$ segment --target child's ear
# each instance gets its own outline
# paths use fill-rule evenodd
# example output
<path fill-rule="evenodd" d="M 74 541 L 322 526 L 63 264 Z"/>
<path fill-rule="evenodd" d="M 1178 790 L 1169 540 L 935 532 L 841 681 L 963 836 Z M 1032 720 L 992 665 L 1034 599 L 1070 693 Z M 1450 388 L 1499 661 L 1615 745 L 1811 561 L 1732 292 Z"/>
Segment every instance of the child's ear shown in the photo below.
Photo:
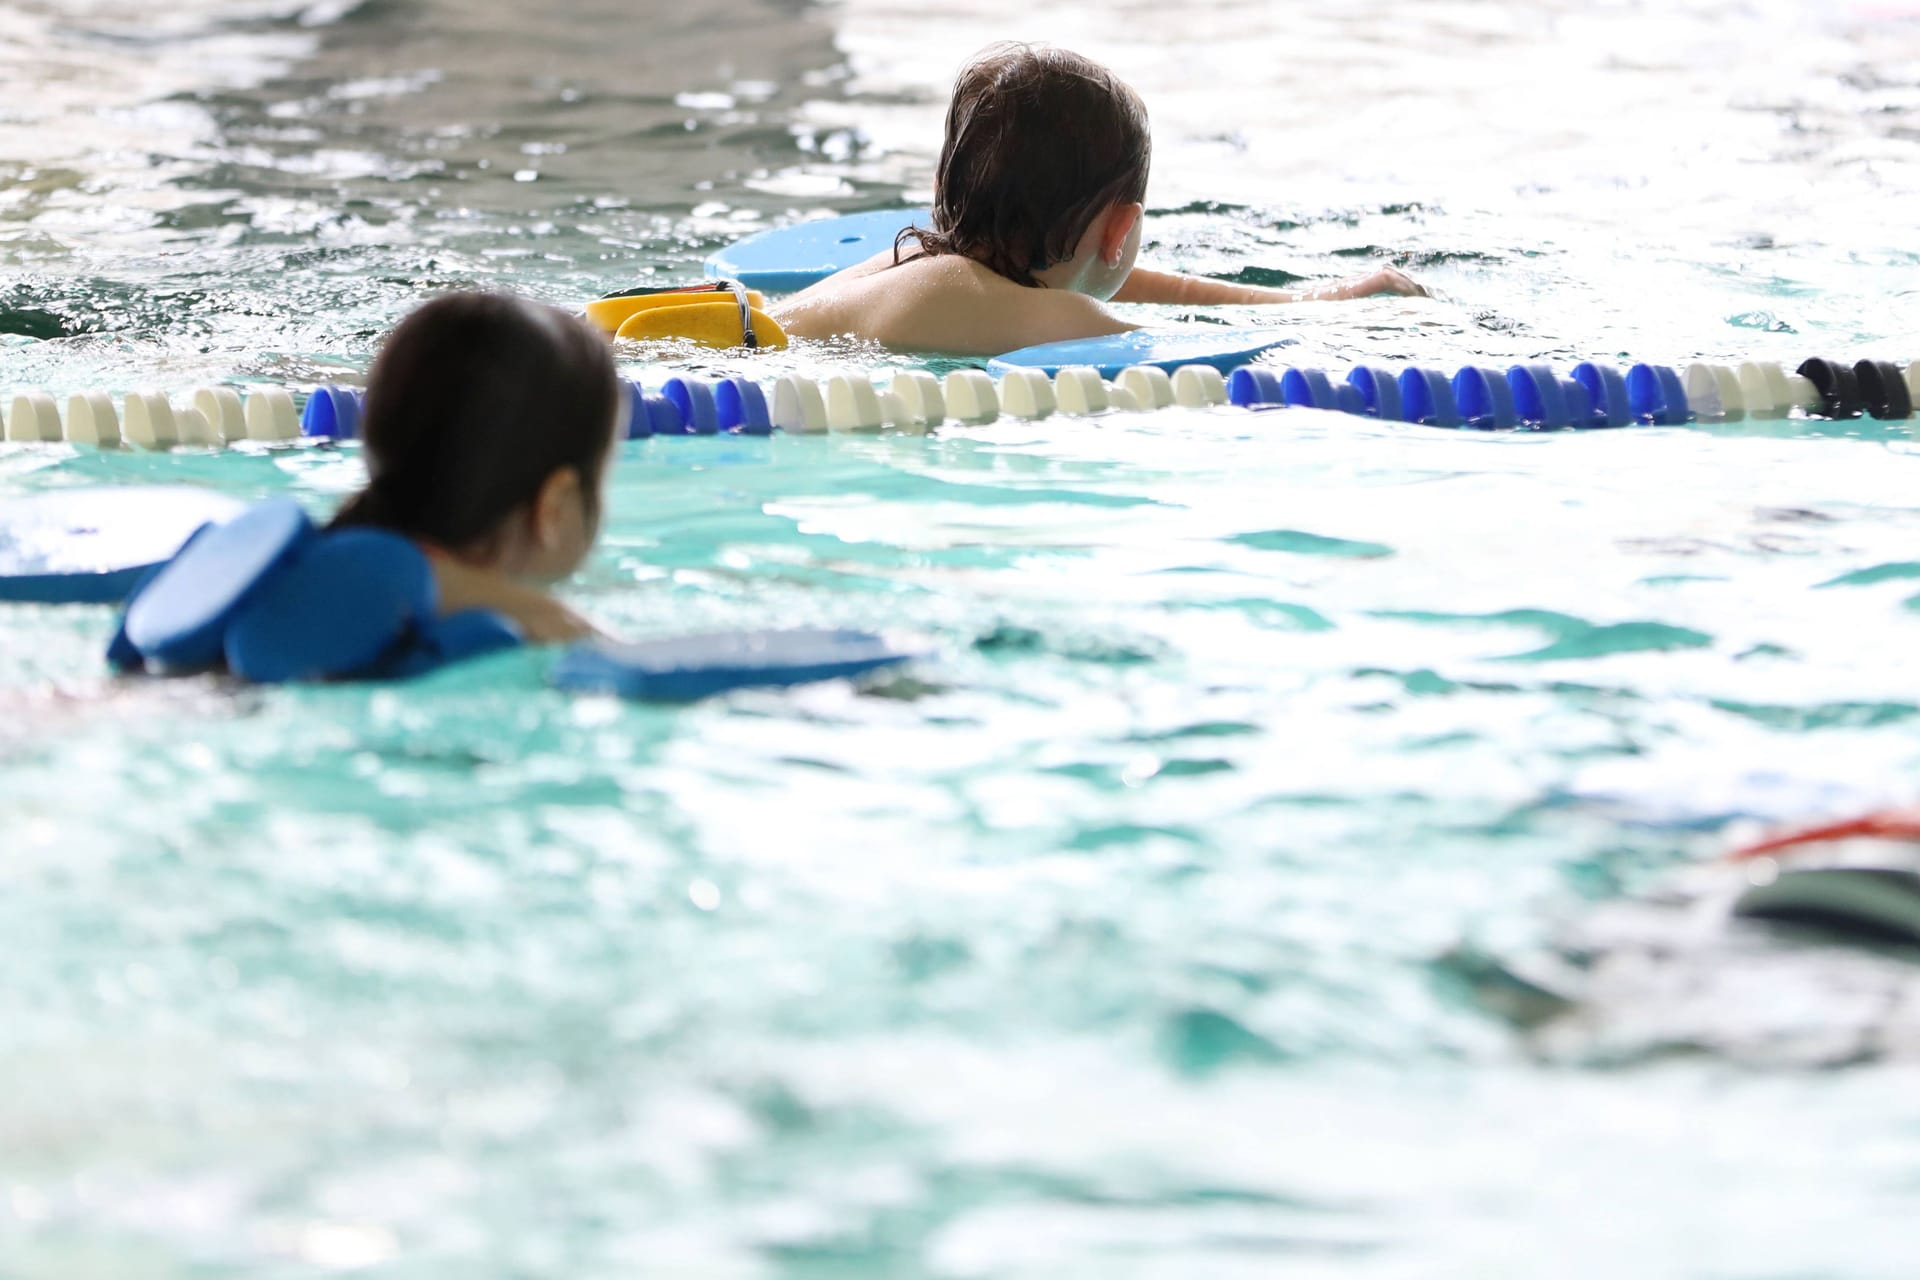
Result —
<path fill-rule="evenodd" d="M 581 475 L 574 467 L 561 467 L 549 474 L 537 494 L 533 506 L 533 536 L 535 544 L 545 549 L 554 549 L 568 536 L 567 531 L 579 518 L 583 496 Z"/>
<path fill-rule="evenodd" d="M 1125 253 L 1127 241 L 1144 216 L 1144 207 L 1138 201 L 1115 205 L 1108 211 L 1101 235 L 1100 252 L 1102 261 L 1110 267 L 1118 267 Z"/>

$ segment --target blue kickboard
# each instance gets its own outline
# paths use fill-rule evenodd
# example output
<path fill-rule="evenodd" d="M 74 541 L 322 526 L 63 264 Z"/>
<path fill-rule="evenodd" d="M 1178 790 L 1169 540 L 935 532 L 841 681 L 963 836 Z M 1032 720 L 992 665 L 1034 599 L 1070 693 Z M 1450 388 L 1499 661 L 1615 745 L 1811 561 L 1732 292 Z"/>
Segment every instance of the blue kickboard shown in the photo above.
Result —
<path fill-rule="evenodd" d="M 684 636 L 638 643 L 589 642 L 569 649 L 553 669 L 552 682 L 561 689 L 582 692 L 608 692 L 639 700 L 684 702 L 743 687 L 778 687 L 856 675 L 909 660 L 918 654 L 892 645 L 878 635 L 853 630 L 797 629 Z"/>
<path fill-rule="evenodd" d="M 923 208 L 873 211 L 799 223 L 754 235 L 713 253 L 704 261 L 707 278 L 734 279 L 751 288 L 770 293 L 787 293 L 802 290 L 840 270 L 855 265 L 892 246 L 899 231 L 911 225 L 929 226 L 931 211 Z"/>
<path fill-rule="evenodd" d="M 1298 341 L 1275 328 L 1237 329 L 1207 326 L 1196 326 L 1180 329 L 1145 329 L 1117 335 L 1064 341 L 1028 347 L 991 359 L 987 367 L 991 373 L 1003 374 L 1014 368 L 1034 369 L 1051 376 L 1064 367 L 1091 366 L 1104 378 L 1113 378 L 1128 366 L 1147 365 L 1170 371 L 1185 365 L 1209 365 L 1225 373 L 1245 364 L 1263 352 Z"/>
<path fill-rule="evenodd" d="M 228 520 L 245 509 L 245 503 L 212 490 L 188 486 L 101 486 L 0 498 L 0 602 L 56 604 L 119 603 L 152 567 L 169 560 L 198 528 L 209 522 Z"/>

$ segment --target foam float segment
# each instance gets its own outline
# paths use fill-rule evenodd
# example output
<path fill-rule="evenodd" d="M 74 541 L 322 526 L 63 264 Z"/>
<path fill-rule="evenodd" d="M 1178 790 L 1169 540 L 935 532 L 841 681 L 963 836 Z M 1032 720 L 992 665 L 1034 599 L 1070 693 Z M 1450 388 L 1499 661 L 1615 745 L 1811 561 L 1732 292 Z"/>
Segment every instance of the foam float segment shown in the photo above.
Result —
<path fill-rule="evenodd" d="M 1162 368 L 1151 366 L 1131 366 L 1121 372 L 1115 380 L 1116 384 L 1129 393 L 1142 409 L 1156 409 L 1170 406 L 1175 403 L 1175 393 L 1169 373 Z"/>
<path fill-rule="evenodd" d="M 1698 362 L 1689 365 L 1684 373 L 1684 389 L 1696 420 L 1700 422 L 1739 422 L 1745 418 L 1745 407 L 1738 380 L 1732 369 Z"/>
<path fill-rule="evenodd" d="M 1505 376 L 1494 370 L 1468 365 L 1457 371 L 1452 381 L 1452 387 L 1457 407 L 1464 425 L 1473 429 L 1490 430 L 1510 430 L 1520 425 L 1511 387 Z"/>
<path fill-rule="evenodd" d="M 1000 414 L 999 394 L 993 380 L 981 370 L 969 368 L 950 371 L 942 381 L 942 392 L 949 415 L 966 425 L 982 425 L 994 422 Z"/>
<path fill-rule="evenodd" d="M 176 438 L 179 444 L 218 448 L 225 444 L 214 422 L 210 421 L 199 408 L 188 406 L 180 409 L 174 414 Z"/>
<path fill-rule="evenodd" d="M 665 395 L 647 394 L 642 396 L 649 435 L 683 435 L 688 433 L 685 419 L 677 405 Z"/>
<path fill-rule="evenodd" d="M 627 419 L 624 439 L 629 440 L 649 438 L 653 433 L 646 405 L 646 394 L 642 385 L 637 380 L 623 379 L 622 384 L 625 390 Z"/>
<path fill-rule="evenodd" d="M 300 435 L 299 419 L 295 412 L 291 396 L 281 387 L 260 387 L 250 392 L 245 401 L 245 415 L 248 438 L 257 441 L 276 442 L 298 439 Z"/>
<path fill-rule="evenodd" d="M 570 648 L 555 666 L 551 678 L 554 685 L 570 691 L 611 693 L 637 700 L 686 702 L 745 687 L 778 687 L 854 676 L 916 658 L 916 652 L 896 647 L 879 636 L 858 631 L 817 629 L 694 635 L 634 644 L 591 642 Z"/>
<path fill-rule="evenodd" d="M 57 407 L 50 396 L 41 392 L 26 392 L 15 396 L 5 422 L 5 436 L 8 441 L 20 443 L 47 443 L 62 441 L 63 433 Z"/>
<path fill-rule="evenodd" d="M 69 442 L 108 448 L 119 445 L 121 441 L 117 417 L 110 398 L 103 392 L 82 392 L 69 397 L 66 418 L 66 435 Z"/>
<path fill-rule="evenodd" d="M 1633 411 L 1625 377 L 1614 367 L 1596 362 L 1582 362 L 1572 370 L 1572 380 L 1584 388 L 1591 402 L 1590 418 L 1585 421 L 1575 421 L 1576 426 L 1589 429 L 1626 427 L 1633 422 Z"/>
<path fill-rule="evenodd" d="M 1037 369 L 1013 367 L 1006 370 L 1000 384 L 999 397 L 1001 410 L 1009 416 L 1027 420 L 1043 419 L 1054 412 L 1057 406 L 1053 385 L 1046 374 Z"/>
<path fill-rule="evenodd" d="M 1106 383 L 1095 370 L 1084 366 L 1075 366 L 1062 369 L 1055 375 L 1053 382 L 1055 401 L 1060 412 L 1072 416 L 1088 416 L 1107 411 L 1111 406 Z"/>
<path fill-rule="evenodd" d="M 766 436 L 772 433 L 772 425 L 765 397 L 757 382 L 743 377 L 733 376 L 721 380 L 714 389 L 716 408 L 722 430 L 736 432 L 743 435 Z"/>
<path fill-rule="evenodd" d="M 1795 405 L 1794 397 L 1785 375 L 1778 365 L 1771 362 L 1746 362 L 1739 366 L 1737 373 L 1744 401 L 1750 416 L 1762 419 L 1778 419 L 1786 416 Z"/>
<path fill-rule="evenodd" d="M 1451 382 L 1444 374 L 1430 369 L 1411 367 L 1401 373 L 1399 381 L 1403 410 L 1407 421 L 1418 424 L 1446 428 L 1459 428 L 1462 422 Z"/>
<path fill-rule="evenodd" d="M 1336 410 L 1339 406 L 1332 382 L 1322 370 L 1315 368 L 1289 368 L 1283 372 L 1280 381 L 1282 403 L 1292 406 Z"/>
<path fill-rule="evenodd" d="M 692 377 L 674 377 L 667 380 L 661 392 L 673 405 L 678 412 L 682 423 L 680 434 L 709 435 L 718 434 L 719 418 L 712 387 L 704 380 Z M 674 432 L 662 431 L 656 425 L 654 434 L 675 434 Z"/>
<path fill-rule="evenodd" d="M 1629 401 L 1635 419 L 1644 423 L 1663 426 L 1682 425 L 1690 421 L 1692 416 L 1679 375 L 1668 366 L 1637 363 L 1629 369 L 1626 378 Z"/>
<path fill-rule="evenodd" d="M 1507 379 L 1513 398 L 1516 413 L 1522 422 L 1545 429 L 1558 429 L 1572 426 L 1575 420 L 1567 402 L 1566 386 L 1579 387 L 1578 383 L 1562 384 L 1549 365 L 1514 365 L 1507 371 Z"/>
<path fill-rule="evenodd" d="M 340 441 L 358 439 L 361 404 L 360 397 L 349 388 L 328 385 L 315 388 L 309 396 L 301 417 L 301 434 L 306 437 Z"/>
<path fill-rule="evenodd" d="M 1388 421 L 1404 421 L 1402 402 L 1398 381 L 1390 371 L 1379 367 L 1361 365 L 1349 371 L 1347 382 L 1357 391 L 1361 398 L 1364 415 Z"/>
<path fill-rule="evenodd" d="M 1121 334 L 1044 344 L 1006 353 L 989 361 L 988 369 L 998 375 L 1012 368 L 1032 368 L 1050 376 L 1063 367 L 1085 365 L 1094 368 L 1104 379 L 1115 378 L 1127 367 L 1146 364 L 1168 370 L 1191 364 L 1205 364 L 1226 372 L 1246 364 L 1265 352 L 1297 341 L 1274 329 L 1227 329 L 1211 326 L 1193 326 L 1182 329 L 1140 329 Z"/>
<path fill-rule="evenodd" d="M 1893 363 L 1861 360 L 1854 367 L 1853 371 L 1863 406 L 1874 418 L 1882 420 L 1905 420 L 1912 416 L 1914 407 L 1909 386 L 1899 367 Z"/>
<path fill-rule="evenodd" d="M 1282 405 L 1286 403 L 1279 374 L 1268 368 L 1256 366 L 1243 366 L 1232 371 L 1226 378 L 1226 402 L 1236 406 Z"/>
<path fill-rule="evenodd" d="M 227 521 L 207 527 L 139 589 L 130 602 L 120 628 L 124 643 L 143 660 L 166 671 L 208 670 L 223 660 L 225 630 L 266 578 L 316 536 L 312 524 L 297 503 L 285 498 L 259 504 Z"/>
<path fill-rule="evenodd" d="M 817 382 L 796 375 L 785 375 L 775 380 L 771 419 L 777 429 L 787 433 L 814 434 L 826 432 L 829 428 L 825 401 Z"/>
<path fill-rule="evenodd" d="M 174 556 L 197 530 L 209 524 L 233 518 L 245 509 L 241 502 L 211 490 L 186 486 L 108 486 L 67 489 L 10 497 L 0 507 L 0 602 L 47 604 L 116 604 L 128 598 L 139 581 Z"/>
<path fill-rule="evenodd" d="M 1854 367 L 1817 357 L 1804 360 L 1795 372 L 1811 383 L 1819 398 L 1818 414 L 1822 417 L 1839 420 L 1859 418 L 1864 410 Z"/>
<path fill-rule="evenodd" d="M 836 432 L 867 432 L 880 430 L 885 417 L 876 388 L 864 374 L 852 375 L 837 375 L 827 380 L 825 387 L 825 399 L 829 428 Z"/>
<path fill-rule="evenodd" d="M 240 396 L 230 386 L 201 387 L 193 393 L 191 400 L 192 407 L 204 416 L 211 428 L 214 441 L 223 444 L 230 444 L 247 438 L 247 427 L 244 409 Z"/>
<path fill-rule="evenodd" d="M 899 233 L 912 225 L 931 226 L 931 211 L 923 208 L 881 210 L 806 222 L 757 234 L 713 253 L 705 260 L 704 271 L 708 279 L 735 279 L 750 288 L 775 293 L 796 292 L 892 247 Z"/>
<path fill-rule="evenodd" d="M 940 381 L 928 372 L 916 370 L 901 370 L 894 373 L 889 384 L 889 391 L 900 398 L 910 425 L 923 428 L 940 426 L 946 416 L 946 404 Z"/>
<path fill-rule="evenodd" d="M 1170 382 L 1176 403 L 1184 407 L 1203 408 L 1227 404 L 1230 398 L 1222 372 L 1211 365 L 1184 365 L 1173 371 Z"/>
<path fill-rule="evenodd" d="M 232 673 L 259 684 L 341 678 L 364 674 L 411 641 L 433 620 L 438 593 L 429 560 L 417 545 L 405 537 L 377 528 L 348 528 L 306 540 L 248 596 L 224 631 L 224 655 Z"/>

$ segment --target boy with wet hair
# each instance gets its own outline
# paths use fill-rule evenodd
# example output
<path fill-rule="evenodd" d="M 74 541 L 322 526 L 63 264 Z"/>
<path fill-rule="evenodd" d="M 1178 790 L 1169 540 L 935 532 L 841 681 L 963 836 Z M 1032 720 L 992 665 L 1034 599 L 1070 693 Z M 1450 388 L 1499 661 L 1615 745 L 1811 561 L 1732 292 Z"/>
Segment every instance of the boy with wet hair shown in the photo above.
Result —
<path fill-rule="evenodd" d="M 955 86 L 936 174 L 932 227 L 904 230 L 892 249 L 830 277 L 787 300 L 774 314 L 790 334 L 811 338 L 851 335 L 898 349 L 966 355 L 991 355 L 1038 343 L 1121 333 L 1140 327 L 1117 318 L 1103 303 L 1248 304 L 1358 298 L 1383 293 L 1425 296 L 1425 290 L 1392 267 L 1322 289 L 1301 293 L 1136 268 L 1151 150 L 1146 108 L 1135 91 L 1102 66 L 1069 50 L 1004 43 L 986 49 L 963 70 Z"/>

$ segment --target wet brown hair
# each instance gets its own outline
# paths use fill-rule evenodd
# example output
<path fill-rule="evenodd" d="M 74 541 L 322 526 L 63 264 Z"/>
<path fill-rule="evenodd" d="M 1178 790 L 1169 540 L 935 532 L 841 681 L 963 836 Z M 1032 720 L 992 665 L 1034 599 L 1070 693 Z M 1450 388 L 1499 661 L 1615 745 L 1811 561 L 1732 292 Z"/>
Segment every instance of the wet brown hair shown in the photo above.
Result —
<path fill-rule="evenodd" d="M 559 310 L 503 294 L 465 293 L 440 297 L 411 312 L 388 336 L 370 371 L 361 434 L 369 484 L 341 507 L 331 526 L 372 525 L 455 549 L 489 541 L 515 512 L 531 504 L 551 474 L 569 466 L 579 473 L 589 518 L 597 521 L 598 496 L 623 393 L 608 343 L 584 324 Z"/>
<path fill-rule="evenodd" d="M 1049 46 L 999 43 L 979 53 L 956 80 L 937 169 L 931 228 L 909 227 L 895 239 L 895 266 L 908 239 L 916 242 L 924 255 L 962 254 L 1021 285 L 1039 286 L 1035 273 L 1071 259 L 1088 227 L 1107 207 L 1143 200 L 1152 156 L 1146 108 L 1135 91 L 1105 68 L 1081 55 Z"/>

